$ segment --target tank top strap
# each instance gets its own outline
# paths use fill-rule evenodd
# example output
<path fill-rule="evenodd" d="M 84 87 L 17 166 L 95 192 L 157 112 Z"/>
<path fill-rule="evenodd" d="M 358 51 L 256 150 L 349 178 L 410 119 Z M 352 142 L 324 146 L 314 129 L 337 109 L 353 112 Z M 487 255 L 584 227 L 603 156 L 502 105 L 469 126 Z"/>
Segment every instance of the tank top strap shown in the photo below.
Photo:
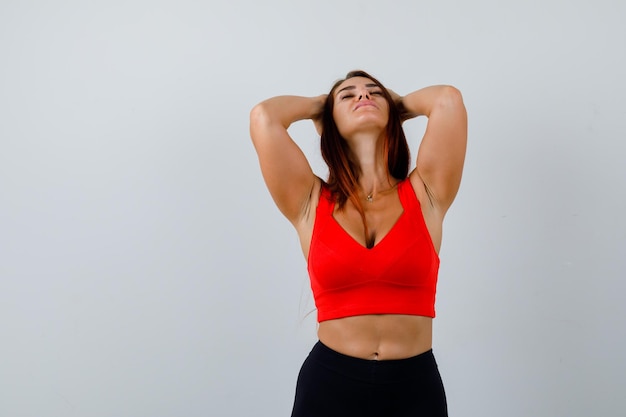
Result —
<path fill-rule="evenodd" d="M 408 177 L 402 181 L 398 185 L 398 191 L 401 202 L 404 207 L 412 210 L 417 209 L 421 209 L 420 203 L 416 195 L 409 178 Z"/>
<path fill-rule="evenodd" d="M 334 208 L 334 201 L 331 193 L 327 186 L 323 183 L 321 188 L 320 197 L 318 202 L 317 211 L 315 212 L 319 213 L 321 212 L 326 215 L 330 215 L 332 216 Z"/>

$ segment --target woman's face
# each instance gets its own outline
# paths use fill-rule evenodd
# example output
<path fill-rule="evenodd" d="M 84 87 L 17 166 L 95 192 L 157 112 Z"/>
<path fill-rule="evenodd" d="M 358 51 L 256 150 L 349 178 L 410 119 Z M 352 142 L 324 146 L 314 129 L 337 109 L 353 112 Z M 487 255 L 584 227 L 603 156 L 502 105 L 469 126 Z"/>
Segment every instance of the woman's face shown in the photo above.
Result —
<path fill-rule="evenodd" d="M 355 133 L 376 130 L 381 131 L 386 128 L 389 118 L 389 105 L 385 97 L 381 88 L 368 78 L 360 77 L 352 77 L 340 84 L 335 91 L 334 96 L 334 100 L 333 117 L 340 134 L 346 139 L 350 137 Z"/>

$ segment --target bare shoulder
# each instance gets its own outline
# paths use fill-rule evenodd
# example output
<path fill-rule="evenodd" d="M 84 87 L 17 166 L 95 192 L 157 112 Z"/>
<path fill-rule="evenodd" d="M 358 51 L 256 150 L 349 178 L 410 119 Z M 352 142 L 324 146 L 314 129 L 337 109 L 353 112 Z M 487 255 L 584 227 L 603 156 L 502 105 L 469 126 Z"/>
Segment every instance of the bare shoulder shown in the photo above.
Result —
<path fill-rule="evenodd" d="M 431 191 L 429 191 L 425 183 L 419 175 L 418 170 L 414 170 L 409 174 L 409 179 L 417 198 L 420 203 L 422 214 L 433 244 L 437 252 L 439 252 L 442 240 L 442 228 L 445 212 L 440 209 L 435 202 Z"/>
<path fill-rule="evenodd" d="M 307 260 L 315 221 L 317 208 L 322 192 L 323 182 L 320 178 L 316 176 L 313 186 L 304 207 L 298 220 L 293 222 L 293 224 L 298 234 L 303 253 L 303 254 Z"/>
<path fill-rule="evenodd" d="M 313 186 L 307 202 L 307 206 L 304 213 L 303 212 L 302 221 L 307 222 L 314 222 L 315 218 L 315 215 L 318 204 L 320 198 L 322 193 L 323 181 L 316 175 Z"/>
<path fill-rule="evenodd" d="M 430 195 L 425 183 L 420 176 L 418 171 L 415 168 L 409 175 L 409 180 L 415 193 L 417 198 L 419 201 L 423 211 L 430 211 L 434 209 L 434 203 L 431 195 Z"/>

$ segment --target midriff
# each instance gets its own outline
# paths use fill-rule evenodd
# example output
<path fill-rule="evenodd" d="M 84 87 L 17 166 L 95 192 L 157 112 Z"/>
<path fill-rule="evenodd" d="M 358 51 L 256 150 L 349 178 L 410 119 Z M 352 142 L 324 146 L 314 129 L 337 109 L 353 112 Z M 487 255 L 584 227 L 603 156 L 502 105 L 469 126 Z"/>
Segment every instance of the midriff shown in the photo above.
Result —
<path fill-rule="evenodd" d="M 325 345 L 338 352 L 350 356 L 364 359 L 379 360 L 405 359 L 428 351 L 432 346 L 432 318 L 423 316 L 391 314 L 382 314 L 380 315 L 360 315 L 324 321 L 319 324 L 318 333 L 319 340 Z"/>

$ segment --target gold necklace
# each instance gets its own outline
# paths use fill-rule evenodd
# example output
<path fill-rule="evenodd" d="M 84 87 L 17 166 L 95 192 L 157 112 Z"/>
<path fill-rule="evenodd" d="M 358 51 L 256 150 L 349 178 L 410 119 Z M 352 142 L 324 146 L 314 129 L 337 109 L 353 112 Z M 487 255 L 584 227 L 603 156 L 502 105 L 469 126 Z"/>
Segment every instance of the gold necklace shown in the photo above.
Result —
<path fill-rule="evenodd" d="M 366 201 L 369 203 L 373 203 L 374 199 L 374 192 L 372 192 L 366 195 Z M 398 183 L 397 183 L 391 187 L 384 190 L 378 192 L 378 194 L 383 194 L 397 187 Z"/>

